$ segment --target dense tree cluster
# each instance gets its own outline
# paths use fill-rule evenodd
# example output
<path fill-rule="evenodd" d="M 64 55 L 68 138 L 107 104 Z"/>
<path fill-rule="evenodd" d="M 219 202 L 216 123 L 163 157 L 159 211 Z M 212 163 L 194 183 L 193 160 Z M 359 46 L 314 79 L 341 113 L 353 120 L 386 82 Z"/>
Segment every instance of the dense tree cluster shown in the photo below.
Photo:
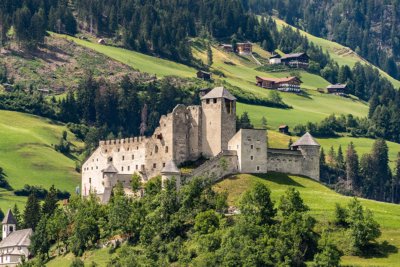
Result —
<path fill-rule="evenodd" d="M 145 193 L 144 197 L 134 199 L 126 197 L 121 184 L 117 184 L 108 205 L 100 205 L 93 195 L 86 199 L 73 196 L 68 206 L 60 207 L 48 198 L 40 208 L 42 216 L 35 224 L 35 232 L 32 237 L 32 249 L 36 258 L 22 266 L 35 266 L 47 260 L 51 246 L 57 252 L 70 252 L 80 257 L 84 252 L 116 238 L 121 238 L 125 241 L 123 245 L 118 241 L 108 249 L 112 255 L 108 266 L 152 266 L 178 264 L 178 265 L 211 266 L 305 266 L 305 262 L 314 260 L 314 266 L 338 266 L 342 254 L 333 241 L 324 234 L 322 239 L 315 231 L 316 220 L 308 214 L 309 208 L 304 203 L 298 191 L 290 187 L 283 195 L 277 205 L 271 199 L 271 192 L 263 183 L 256 183 L 249 191 L 245 192 L 239 204 L 240 214 L 232 217 L 224 214 L 227 209 L 227 193 L 214 193 L 209 182 L 199 178 L 192 181 L 176 192 L 174 180 L 167 182 L 162 190 L 160 177 L 149 181 L 144 187 Z M 374 240 L 379 232 L 379 226 L 375 223 L 369 213 L 360 220 L 355 214 L 363 213 L 363 207 L 358 202 L 350 205 L 344 216 L 346 226 L 337 226 L 334 230 L 340 231 L 340 227 L 350 227 L 350 232 L 375 229 L 374 235 L 355 234 L 353 239 L 360 248 Z M 83 266 L 81 260 L 75 260 L 71 266 Z M 31 209 L 34 204 L 28 204 L 26 211 Z"/>
<path fill-rule="evenodd" d="M 346 0 L 334 1 L 325 0 L 321 1 L 305 0 L 290 0 L 286 1 L 276 0 L 250 0 L 250 7 L 257 12 L 268 12 L 279 16 L 284 19 L 289 23 L 307 31 L 312 34 L 333 40 L 351 48 L 375 65 L 379 66 L 393 77 L 398 79 L 400 76 L 399 67 L 396 62 L 400 62 L 400 25 L 400 3 L 396 0 L 382 1 L 354 0 L 350 1 Z"/>
<path fill-rule="evenodd" d="M 321 180 L 326 183 L 335 187 L 339 192 L 387 202 L 400 203 L 400 162 L 399 157 L 396 161 L 396 167 L 393 174 L 389 166 L 388 147 L 386 143 L 382 138 L 375 141 L 370 153 L 363 154 L 360 158 L 353 143 L 349 144 L 345 153 L 340 145 L 336 153 L 333 147 L 327 153 L 322 149 L 320 158 L 321 170 Z"/>
<path fill-rule="evenodd" d="M 20 45 L 27 47 L 33 47 L 44 42 L 44 38 L 47 30 L 52 30 L 65 33 L 75 34 L 77 29 L 77 24 L 71 10 L 68 8 L 68 1 L 64 0 L 6 0 L 0 2 L 0 46 L 5 45 L 10 37 L 14 36 Z"/>

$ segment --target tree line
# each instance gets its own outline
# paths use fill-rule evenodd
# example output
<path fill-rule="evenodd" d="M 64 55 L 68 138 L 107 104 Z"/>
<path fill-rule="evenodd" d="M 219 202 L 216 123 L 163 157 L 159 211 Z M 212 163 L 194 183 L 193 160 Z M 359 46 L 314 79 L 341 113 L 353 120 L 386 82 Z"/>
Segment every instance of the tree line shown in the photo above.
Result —
<path fill-rule="evenodd" d="M 373 241 L 380 236 L 380 227 L 369 210 L 364 208 L 357 199 L 353 199 L 347 207 L 337 206 L 335 216 L 328 229 L 321 234 L 317 232 L 316 221 L 309 213 L 310 208 L 305 204 L 298 191 L 290 187 L 276 203 L 271 198 L 271 192 L 267 186 L 262 183 L 257 183 L 244 193 L 238 205 L 241 214 L 232 216 L 227 214 L 227 192 L 218 193 L 212 190 L 210 181 L 200 178 L 196 178 L 176 191 L 174 180 L 167 181 L 162 188 L 161 177 L 156 177 L 144 185 L 132 183 L 132 191 L 144 189 L 145 195 L 140 198 L 132 198 L 125 195 L 122 184 L 116 184 L 108 205 L 100 204 L 94 195 L 87 198 L 73 196 L 67 205 L 60 207 L 53 194 L 46 198 L 42 205 L 31 195 L 22 217 L 16 207 L 13 212 L 19 223 L 35 230 L 31 238 L 31 250 L 35 259 L 23 263 L 22 266 L 42 266 L 53 255 L 60 255 L 71 252 L 79 258 L 84 252 L 93 249 L 118 237 L 117 241 L 107 247 L 111 256 L 107 266 L 155 266 L 176 264 L 180 265 L 235 266 L 275 266 L 279 265 L 306 266 L 306 260 L 313 266 L 338 266 L 342 255 L 359 255 L 368 251 Z M 345 232 L 348 239 L 344 242 L 334 239 L 332 233 Z M 70 266 L 84 266 L 83 262 L 77 257 Z"/>
<path fill-rule="evenodd" d="M 386 143 L 383 139 L 377 139 L 374 143 L 370 153 L 365 153 L 360 157 L 357 152 L 354 144 L 350 142 L 345 153 L 339 145 L 337 152 L 332 146 L 327 153 L 322 148 L 320 158 L 320 172 L 321 181 L 333 187 L 340 193 L 354 195 L 375 200 L 396 203 L 400 203 L 400 152 L 398 155 L 395 164 L 394 174 L 389 165 L 388 147 Z"/>

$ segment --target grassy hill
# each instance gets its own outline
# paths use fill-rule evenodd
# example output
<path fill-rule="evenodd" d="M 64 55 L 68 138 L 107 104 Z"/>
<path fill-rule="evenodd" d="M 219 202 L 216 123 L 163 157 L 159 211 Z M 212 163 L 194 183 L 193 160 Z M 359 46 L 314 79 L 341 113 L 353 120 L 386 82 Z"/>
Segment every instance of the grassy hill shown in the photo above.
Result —
<path fill-rule="evenodd" d="M 238 104 L 238 112 L 241 113 L 246 109 L 249 113 L 251 118 L 256 124 L 260 122 L 263 115 L 267 117 L 270 125 L 275 127 L 282 123 L 292 126 L 298 123 L 305 123 L 309 121 L 320 121 L 328 115 L 333 113 L 342 114 L 352 113 L 356 116 L 364 116 L 367 112 L 368 108 L 366 104 L 356 100 L 347 99 L 340 97 L 318 93 L 316 89 L 322 87 L 326 87 L 329 83 L 319 76 L 302 71 L 300 73 L 304 82 L 303 87 L 307 90 L 308 96 L 301 96 L 288 93 L 281 93 L 282 97 L 285 102 L 293 107 L 293 110 L 286 110 L 269 108 L 260 106 L 253 106 Z M 56 38 L 66 38 L 73 41 L 78 44 L 94 50 L 122 63 L 126 64 L 138 70 L 159 76 L 171 75 L 175 75 L 183 77 L 194 77 L 196 70 L 185 65 L 116 47 L 102 45 L 92 42 L 69 36 L 52 34 Z M 269 91 L 255 86 L 255 76 L 278 77 L 284 77 L 290 75 L 288 72 L 268 73 L 256 70 L 258 66 L 251 58 L 247 57 L 238 56 L 232 53 L 226 53 L 213 46 L 213 56 L 214 60 L 213 69 L 223 72 L 226 78 L 216 78 L 220 81 L 225 81 L 232 85 L 237 86 L 244 90 L 251 92 L 262 97 L 268 97 Z M 205 48 L 200 45 L 194 45 L 193 54 L 200 59 L 205 60 L 206 54 Z M 262 55 L 267 56 L 262 50 L 259 46 L 255 46 L 255 51 Z"/>
<path fill-rule="evenodd" d="M 251 188 L 254 183 L 261 182 L 267 185 L 272 190 L 272 198 L 275 202 L 279 201 L 280 196 L 290 187 L 296 188 L 300 193 L 305 202 L 311 209 L 310 214 L 316 218 L 318 222 L 316 228 L 317 231 L 322 231 L 334 217 L 335 202 L 345 206 L 352 198 L 340 195 L 319 183 L 311 179 L 292 175 L 287 175 L 276 173 L 271 173 L 267 175 L 253 175 L 245 174 L 230 177 L 214 185 L 214 190 L 219 192 L 224 191 L 228 191 L 228 201 L 230 205 L 237 205 L 240 198 L 245 191 Z M 367 258 L 351 256 L 342 257 L 342 264 L 354 266 L 389 266 L 393 267 L 397 266 L 400 261 L 400 254 L 398 250 L 400 247 L 400 226 L 398 222 L 400 221 L 400 205 L 397 205 L 361 199 L 362 204 L 373 211 L 375 218 L 381 226 L 382 235 L 378 240 L 377 246 L 381 254 L 376 254 L 372 255 Z M 82 258 L 86 263 L 96 262 L 100 266 L 106 266 L 112 255 L 108 254 L 108 249 L 99 249 L 86 252 Z M 50 261 L 46 266 L 53 267 L 68 267 L 74 257 L 71 253 L 64 256 L 57 257 Z M 340 242 L 343 236 L 334 235 L 335 240 L 341 245 Z"/>
<path fill-rule="evenodd" d="M 328 221 L 332 221 L 334 214 L 335 203 L 339 203 L 343 205 L 347 205 L 351 198 L 339 194 L 333 191 L 319 183 L 308 178 L 274 173 L 266 175 L 239 175 L 228 178 L 216 184 L 213 188 L 217 191 L 228 191 L 228 200 L 231 205 L 236 205 L 242 194 L 252 186 L 255 182 L 261 182 L 267 185 L 272 191 L 272 197 L 276 202 L 289 186 L 297 189 L 300 193 L 305 202 L 311 209 L 310 213 L 318 220 L 317 228 L 321 230 Z M 342 258 L 342 265 L 363 266 L 397 266 L 400 261 L 400 254 L 398 250 L 400 247 L 400 205 L 391 204 L 368 200 L 361 199 L 362 204 L 373 211 L 376 219 L 381 224 L 382 235 L 379 239 L 380 249 L 388 255 L 372 255 L 367 258 L 348 256 Z M 388 245 L 383 244 L 384 240 L 388 242 Z M 335 238 L 340 242 L 340 236 Z"/>
<path fill-rule="evenodd" d="M 75 188 L 80 182 L 80 175 L 75 170 L 75 162 L 76 158 L 72 155 L 66 156 L 54 150 L 53 145 L 58 143 L 62 135 L 62 132 L 68 129 L 63 125 L 53 121 L 35 116 L 17 112 L 5 111 L 0 110 L 0 165 L 4 170 L 7 180 L 14 189 L 22 188 L 25 184 L 38 185 L 48 188 L 53 184 L 59 189 L 74 192 Z M 16 197 L 11 193 L 0 189 L 0 207 L 3 209 L 13 205 L 15 201 L 24 202 L 24 199 L 20 199 Z M 83 145 L 76 141 L 74 135 L 68 131 L 68 138 L 77 148 Z"/>

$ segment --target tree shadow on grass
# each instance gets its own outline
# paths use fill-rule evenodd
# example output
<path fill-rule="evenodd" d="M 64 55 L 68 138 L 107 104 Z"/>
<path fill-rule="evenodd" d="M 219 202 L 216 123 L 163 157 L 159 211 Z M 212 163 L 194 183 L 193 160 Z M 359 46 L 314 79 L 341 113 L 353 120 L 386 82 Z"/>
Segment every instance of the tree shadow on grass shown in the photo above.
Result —
<path fill-rule="evenodd" d="M 387 241 L 385 240 L 384 242 L 378 243 L 370 244 L 363 252 L 360 256 L 363 258 L 386 258 L 390 255 L 388 254 L 393 254 L 398 253 L 398 248 Z"/>
<path fill-rule="evenodd" d="M 305 187 L 294 180 L 288 175 L 287 174 L 270 172 L 267 174 L 254 174 L 254 176 L 267 181 L 275 183 L 281 185 L 283 185 L 295 187 Z"/>

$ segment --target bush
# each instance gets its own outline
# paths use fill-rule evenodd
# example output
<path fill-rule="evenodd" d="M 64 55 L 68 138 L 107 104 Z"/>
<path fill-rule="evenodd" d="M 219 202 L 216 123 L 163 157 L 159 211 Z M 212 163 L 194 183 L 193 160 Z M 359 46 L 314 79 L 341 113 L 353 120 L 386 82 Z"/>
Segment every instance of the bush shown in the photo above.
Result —
<path fill-rule="evenodd" d="M 35 194 L 36 197 L 40 199 L 44 199 L 48 193 L 48 191 L 42 187 L 40 186 L 35 186 L 27 185 L 26 183 L 22 189 L 18 189 L 14 191 L 14 194 L 18 196 L 28 196 L 32 194 Z M 59 200 L 64 199 L 69 199 L 70 197 L 70 193 L 66 191 L 60 191 L 58 188 L 57 190 L 57 197 Z"/>

